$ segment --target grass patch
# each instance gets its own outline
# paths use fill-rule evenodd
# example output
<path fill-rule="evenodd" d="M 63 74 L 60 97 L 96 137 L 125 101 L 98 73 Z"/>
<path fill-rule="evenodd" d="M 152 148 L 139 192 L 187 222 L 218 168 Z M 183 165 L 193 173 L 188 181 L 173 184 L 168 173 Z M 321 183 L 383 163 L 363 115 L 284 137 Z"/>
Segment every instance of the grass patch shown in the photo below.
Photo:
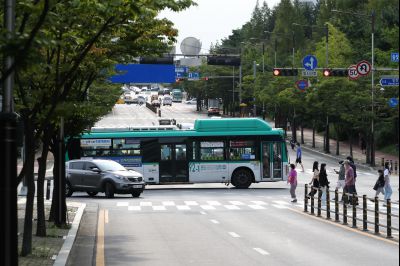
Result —
<path fill-rule="evenodd" d="M 392 145 L 385 146 L 381 148 L 379 148 L 379 152 L 380 150 L 381 152 L 395 156 L 399 157 L 399 152 L 396 146 L 397 145 L 390 144 Z"/>

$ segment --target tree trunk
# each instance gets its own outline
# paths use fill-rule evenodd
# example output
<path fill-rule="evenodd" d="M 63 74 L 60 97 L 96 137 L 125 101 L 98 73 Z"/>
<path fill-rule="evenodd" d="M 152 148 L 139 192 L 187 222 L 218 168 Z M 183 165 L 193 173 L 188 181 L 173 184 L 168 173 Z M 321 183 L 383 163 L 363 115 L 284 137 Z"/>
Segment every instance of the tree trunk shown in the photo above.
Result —
<path fill-rule="evenodd" d="M 336 155 L 338 156 L 340 152 L 339 149 L 339 132 L 337 124 L 335 127 L 336 131 Z"/>
<path fill-rule="evenodd" d="M 349 141 L 350 151 L 350 155 L 353 159 L 353 137 L 351 132 L 349 135 Z"/>
<path fill-rule="evenodd" d="M 44 134 L 43 141 L 41 157 L 38 159 L 39 169 L 38 173 L 37 190 L 37 227 L 36 236 L 45 237 L 46 235 L 45 209 L 44 202 L 44 184 L 46 171 L 48 151 L 49 151 L 49 146 L 50 130 L 46 130 Z"/>
<path fill-rule="evenodd" d="M 27 188 L 27 195 L 25 211 L 24 227 L 23 238 L 22 243 L 21 256 L 26 256 L 31 253 L 32 249 L 32 228 L 33 212 L 35 191 L 34 176 L 35 145 L 34 138 L 34 131 L 31 119 L 29 118 L 24 120 L 25 126 L 24 130 L 25 136 L 25 141 L 26 155 L 24 164 L 26 164 L 27 170 L 25 175 Z"/>
<path fill-rule="evenodd" d="M 61 164 L 65 164 L 65 157 L 63 158 L 60 157 L 60 142 L 64 143 L 62 139 L 61 142 L 57 136 L 53 136 L 52 149 L 54 157 L 53 179 L 54 181 L 53 195 L 51 208 L 49 221 L 53 221 L 57 227 L 62 227 L 66 225 L 66 214 L 67 210 L 66 206 L 65 189 L 65 180 L 62 180 L 64 176 L 60 174 L 63 168 Z M 62 167 L 62 169 L 59 168 Z"/>
<path fill-rule="evenodd" d="M 305 144 L 304 139 L 304 127 L 302 123 L 301 125 L 301 144 Z"/>
<path fill-rule="evenodd" d="M 292 124 L 292 138 L 296 143 L 297 141 L 297 132 L 296 127 L 297 127 L 296 123 L 295 112 L 293 113 Z"/>
<path fill-rule="evenodd" d="M 326 137 L 325 144 L 326 145 L 325 150 L 326 153 L 330 153 L 330 141 L 329 137 L 330 139 L 329 132 L 329 119 L 327 115 L 326 130 L 326 134 L 325 132 Z"/>
<path fill-rule="evenodd" d="M 315 127 L 315 121 L 313 121 L 312 136 L 312 148 L 315 148 L 315 130 L 316 132 Z"/>

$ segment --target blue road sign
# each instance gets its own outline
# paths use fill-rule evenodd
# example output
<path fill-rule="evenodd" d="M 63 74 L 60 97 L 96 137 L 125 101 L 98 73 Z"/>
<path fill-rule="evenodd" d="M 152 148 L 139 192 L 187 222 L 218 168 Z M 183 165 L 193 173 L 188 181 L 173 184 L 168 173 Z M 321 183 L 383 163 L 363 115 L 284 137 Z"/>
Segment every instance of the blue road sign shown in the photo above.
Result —
<path fill-rule="evenodd" d="M 303 58 L 303 67 L 307 70 L 313 70 L 318 67 L 316 66 L 318 65 L 317 58 L 315 56 L 311 55 L 308 55 Z"/>
<path fill-rule="evenodd" d="M 112 83 L 120 83 L 124 84 L 131 83 L 173 83 L 176 81 L 175 76 L 175 66 L 173 65 L 134 64 L 129 64 L 125 65 L 121 64 L 117 64 L 115 67 L 117 74 L 109 78 Z"/>
<path fill-rule="evenodd" d="M 399 86 L 399 78 L 397 77 L 384 77 L 386 78 L 381 78 L 380 83 L 381 86 Z"/>
<path fill-rule="evenodd" d="M 300 90 L 304 91 L 308 86 L 308 81 L 306 80 L 298 80 L 296 83 L 296 87 Z"/>
<path fill-rule="evenodd" d="M 397 106 L 398 104 L 398 99 L 396 98 L 391 98 L 389 101 L 389 106 L 393 108 Z"/>
<path fill-rule="evenodd" d="M 397 52 L 392 52 L 391 55 L 391 61 L 394 62 L 399 62 L 399 53 Z"/>
<path fill-rule="evenodd" d="M 178 73 L 187 73 L 188 71 L 188 67 L 175 67 L 175 72 Z"/>
<path fill-rule="evenodd" d="M 191 80 L 199 80 L 200 76 L 198 72 L 189 72 L 188 75 L 188 79 Z"/>

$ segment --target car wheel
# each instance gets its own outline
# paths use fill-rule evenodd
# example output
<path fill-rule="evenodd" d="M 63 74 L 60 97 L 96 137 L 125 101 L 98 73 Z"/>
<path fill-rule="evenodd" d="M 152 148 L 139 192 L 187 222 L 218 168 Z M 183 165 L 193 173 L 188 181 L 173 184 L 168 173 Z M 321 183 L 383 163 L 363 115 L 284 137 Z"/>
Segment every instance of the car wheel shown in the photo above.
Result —
<path fill-rule="evenodd" d="M 140 196 L 141 194 L 141 192 L 137 192 L 135 191 L 131 193 L 132 195 L 132 197 L 136 198 Z"/>
<path fill-rule="evenodd" d="M 68 197 L 72 196 L 73 192 L 74 192 L 69 182 L 66 182 L 65 190 L 65 194 L 67 198 Z"/>
<path fill-rule="evenodd" d="M 249 170 L 243 169 L 239 169 L 233 172 L 231 183 L 237 188 L 242 189 L 248 188 L 251 185 L 252 181 L 252 176 Z"/>
<path fill-rule="evenodd" d="M 98 193 L 99 192 L 87 191 L 87 194 L 92 197 L 96 196 Z"/>
<path fill-rule="evenodd" d="M 112 183 L 108 182 L 105 185 L 105 194 L 107 198 L 113 198 L 114 196 L 114 190 L 115 192 L 114 185 Z"/>

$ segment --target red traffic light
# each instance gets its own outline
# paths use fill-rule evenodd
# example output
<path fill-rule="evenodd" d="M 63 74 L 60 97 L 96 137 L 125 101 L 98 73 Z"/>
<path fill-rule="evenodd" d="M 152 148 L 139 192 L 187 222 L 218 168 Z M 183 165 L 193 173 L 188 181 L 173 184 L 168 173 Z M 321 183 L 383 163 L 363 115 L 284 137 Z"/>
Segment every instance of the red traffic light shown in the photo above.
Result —
<path fill-rule="evenodd" d="M 276 76 L 280 76 L 281 72 L 280 69 L 273 69 L 273 75 Z"/>

